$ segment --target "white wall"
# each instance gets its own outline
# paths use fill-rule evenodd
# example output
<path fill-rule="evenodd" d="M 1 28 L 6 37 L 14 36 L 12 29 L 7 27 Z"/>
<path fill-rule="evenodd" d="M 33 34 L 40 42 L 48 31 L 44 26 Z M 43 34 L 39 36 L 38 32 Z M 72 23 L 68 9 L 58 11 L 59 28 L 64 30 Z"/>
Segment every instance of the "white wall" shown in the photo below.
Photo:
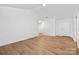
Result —
<path fill-rule="evenodd" d="M 36 26 L 38 26 L 37 22 L 38 20 L 38 16 L 36 16 L 36 15 L 33 11 L 29 10 L 18 9 L 9 7 L 0 7 L 0 46 L 3 45 L 18 41 L 30 38 L 36 36 L 38 33 L 38 27 Z"/>
<path fill-rule="evenodd" d="M 77 43 L 79 49 L 79 12 L 77 15 Z"/>
<path fill-rule="evenodd" d="M 40 30 L 43 34 L 53 36 L 55 36 L 55 19 L 53 18 L 47 18 L 43 20 L 41 25 L 40 26 Z"/>

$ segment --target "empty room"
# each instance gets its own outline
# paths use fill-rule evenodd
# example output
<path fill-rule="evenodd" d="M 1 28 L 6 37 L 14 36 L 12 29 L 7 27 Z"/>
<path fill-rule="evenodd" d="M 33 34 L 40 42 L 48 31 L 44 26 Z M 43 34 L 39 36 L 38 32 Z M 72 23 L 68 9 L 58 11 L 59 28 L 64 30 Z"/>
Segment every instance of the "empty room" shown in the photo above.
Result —
<path fill-rule="evenodd" d="M 78 55 L 79 53 L 79 25 L 78 27 L 79 23 L 79 4 L 48 4 L 44 5 L 40 4 L 0 4 L 0 55 Z"/>

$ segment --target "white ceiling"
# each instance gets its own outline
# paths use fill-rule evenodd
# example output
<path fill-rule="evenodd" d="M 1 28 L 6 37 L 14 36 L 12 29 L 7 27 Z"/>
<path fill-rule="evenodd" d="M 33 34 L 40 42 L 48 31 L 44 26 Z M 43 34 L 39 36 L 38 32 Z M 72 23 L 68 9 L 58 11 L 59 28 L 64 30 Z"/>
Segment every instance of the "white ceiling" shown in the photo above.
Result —
<path fill-rule="evenodd" d="M 42 16 L 42 18 L 47 16 L 48 17 L 55 17 L 57 19 L 72 18 L 77 14 L 75 13 L 79 12 L 79 4 L 47 4 L 46 6 L 42 6 L 42 4 L 0 4 L 0 6 L 7 6 L 16 8 L 29 9 L 34 10 L 41 18 Z"/>
<path fill-rule="evenodd" d="M 46 5 L 46 6 L 41 8 L 35 11 L 42 17 L 46 16 L 51 17 L 55 17 L 57 19 L 72 18 L 76 15 L 77 12 L 78 14 L 79 11 L 79 5 L 77 4 L 63 4 L 65 5 L 61 4 L 50 4 Z"/>
<path fill-rule="evenodd" d="M 1 8 L 2 6 L 6 6 L 16 8 L 29 9 L 34 9 L 40 7 L 38 6 L 43 6 L 40 4 L 0 4 Z"/>

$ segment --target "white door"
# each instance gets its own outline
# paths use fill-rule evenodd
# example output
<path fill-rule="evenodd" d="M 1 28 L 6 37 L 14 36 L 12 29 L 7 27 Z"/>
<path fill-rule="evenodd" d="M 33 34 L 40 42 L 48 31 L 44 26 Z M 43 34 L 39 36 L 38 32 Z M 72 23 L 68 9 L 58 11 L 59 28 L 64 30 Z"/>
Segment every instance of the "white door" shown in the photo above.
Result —
<path fill-rule="evenodd" d="M 72 31 L 71 27 L 72 27 L 70 22 L 58 22 L 60 23 L 56 23 L 56 35 L 63 36 L 72 36 L 71 30 Z"/>

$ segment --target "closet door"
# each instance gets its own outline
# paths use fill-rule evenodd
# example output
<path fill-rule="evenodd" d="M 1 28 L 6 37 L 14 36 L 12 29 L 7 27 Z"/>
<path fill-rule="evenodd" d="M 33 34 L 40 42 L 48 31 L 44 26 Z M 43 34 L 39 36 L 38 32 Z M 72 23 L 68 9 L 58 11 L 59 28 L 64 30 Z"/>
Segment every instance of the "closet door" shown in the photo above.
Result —
<path fill-rule="evenodd" d="M 73 29 L 72 22 L 65 20 L 59 20 L 57 21 L 56 19 L 56 35 L 61 36 L 71 36 L 69 37 L 73 36 L 73 32 L 72 34 Z"/>

